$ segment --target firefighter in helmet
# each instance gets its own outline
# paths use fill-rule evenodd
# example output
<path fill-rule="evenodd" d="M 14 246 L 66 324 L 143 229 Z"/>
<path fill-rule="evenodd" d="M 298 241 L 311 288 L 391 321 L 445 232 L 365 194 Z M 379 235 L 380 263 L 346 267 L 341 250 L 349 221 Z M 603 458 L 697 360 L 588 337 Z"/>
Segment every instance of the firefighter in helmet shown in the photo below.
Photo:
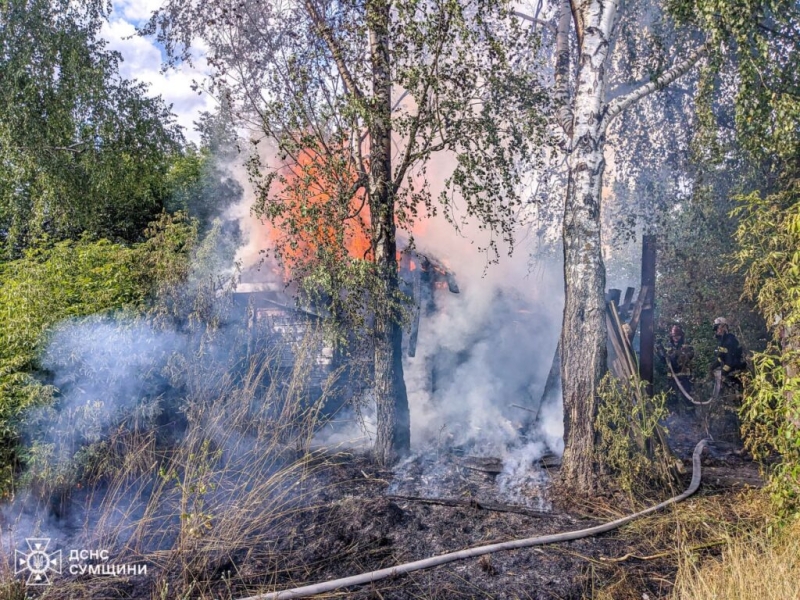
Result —
<path fill-rule="evenodd" d="M 691 394 L 693 386 L 692 381 L 692 361 L 694 357 L 694 350 L 692 346 L 686 343 L 684 331 L 680 325 L 671 326 L 667 348 L 660 341 L 657 350 L 657 354 L 661 361 L 666 365 L 669 377 L 670 397 L 677 398 Z"/>
<path fill-rule="evenodd" d="M 727 321 L 724 317 L 719 317 L 715 319 L 713 327 L 718 345 L 715 354 L 715 359 L 712 365 L 712 371 L 720 370 L 723 380 L 731 382 L 738 382 L 738 374 L 746 370 L 747 366 L 743 356 L 743 352 L 738 340 L 734 334 L 729 332 L 729 325 Z"/>

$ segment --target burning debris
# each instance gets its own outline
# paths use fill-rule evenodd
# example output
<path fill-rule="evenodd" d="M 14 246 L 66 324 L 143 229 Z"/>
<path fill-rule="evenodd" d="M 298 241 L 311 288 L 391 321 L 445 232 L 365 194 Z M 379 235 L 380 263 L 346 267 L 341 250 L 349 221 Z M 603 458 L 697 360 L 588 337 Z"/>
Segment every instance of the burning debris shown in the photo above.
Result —
<path fill-rule="evenodd" d="M 251 269 L 245 272 L 236 286 L 233 296 L 235 312 L 239 320 L 246 321 L 251 332 L 249 346 L 250 353 L 255 350 L 254 343 L 257 338 L 268 344 L 281 344 L 284 349 L 281 365 L 282 370 L 291 370 L 296 355 L 291 349 L 300 346 L 312 332 L 318 330 L 326 312 L 324 307 L 314 308 L 299 305 L 281 278 L 280 270 L 262 265 L 260 269 Z M 455 275 L 437 260 L 408 249 L 400 253 L 398 268 L 402 292 L 408 297 L 412 316 L 404 333 L 403 344 L 409 357 L 415 357 L 421 319 L 431 316 L 437 309 L 437 295 L 445 291 L 455 294 L 459 293 Z M 330 373 L 341 366 L 334 359 L 335 349 L 320 338 L 315 351 L 315 371 L 311 380 L 317 385 L 312 391 L 312 398 L 319 394 L 319 387 Z"/>
<path fill-rule="evenodd" d="M 445 289 L 452 293 L 456 294 L 460 293 L 454 274 L 437 261 L 419 253 L 408 250 L 401 254 L 401 259 L 399 265 L 402 283 L 401 288 L 411 300 L 412 306 L 412 317 L 408 333 L 406 345 L 408 356 L 413 358 L 416 354 L 416 350 L 421 316 L 429 315 L 436 310 L 436 304 L 435 291 Z"/>
<path fill-rule="evenodd" d="M 407 249 L 399 254 L 398 267 L 402 290 L 410 300 L 411 316 L 403 340 L 405 370 L 412 402 L 415 455 L 397 467 L 391 489 L 396 492 L 427 497 L 456 497 L 467 492 L 487 502 L 510 502 L 539 509 L 547 508 L 543 491 L 547 476 L 540 459 L 560 451 L 560 416 L 556 398 L 550 398 L 546 408 L 541 400 L 548 361 L 524 362 L 539 355 L 539 338 L 551 336 L 541 308 L 527 300 L 511 286 L 499 287 L 495 281 L 469 278 L 466 292 L 462 290 L 452 269 L 429 252 Z M 245 273 L 233 297 L 241 312 L 249 316 L 251 328 L 265 328 L 267 340 L 276 338 L 295 345 L 308 330 L 316 326 L 323 312 L 300 308 L 283 288 L 270 283 L 261 273 L 253 270 Z M 316 442 L 327 447 L 359 446 L 371 425 L 370 407 L 360 407 L 360 424 L 353 413 L 343 407 L 348 398 L 341 397 L 339 402 L 325 409 L 334 419 L 321 428 Z M 317 350 L 315 381 L 320 381 L 341 367 L 332 347 L 321 344 Z M 495 471 L 481 473 L 474 469 L 475 460 L 494 460 Z M 289 369 L 292 357 L 287 354 L 285 367 Z"/>

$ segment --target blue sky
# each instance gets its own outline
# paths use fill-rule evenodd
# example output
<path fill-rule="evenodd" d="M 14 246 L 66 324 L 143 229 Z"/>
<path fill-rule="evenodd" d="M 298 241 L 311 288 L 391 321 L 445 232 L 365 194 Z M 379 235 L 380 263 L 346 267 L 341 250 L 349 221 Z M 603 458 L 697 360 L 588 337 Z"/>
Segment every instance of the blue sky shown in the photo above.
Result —
<path fill-rule="evenodd" d="M 117 50 L 122 54 L 124 61 L 121 66 L 121 75 L 126 78 L 139 80 L 150 85 L 150 94 L 161 95 L 167 103 L 172 105 L 179 123 L 184 127 L 187 139 L 196 141 L 198 137 L 193 129 L 193 122 L 197 120 L 199 112 L 206 110 L 212 110 L 215 104 L 212 98 L 205 94 L 198 96 L 191 88 L 192 81 L 205 79 L 205 63 L 202 59 L 203 52 L 200 46 L 194 50 L 199 59 L 193 68 L 184 65 L 180 68 L 164 74 L 160 72 L 161 67 L 162 51 L 152 40 L 135 35 L 135 27 L 144 23 L 161 4 L 163 0 L 114 0 L 113 5 L 114 10 L 108 23 L 103 27 L 102 34 L 109 43 L 110 49 Z"/>

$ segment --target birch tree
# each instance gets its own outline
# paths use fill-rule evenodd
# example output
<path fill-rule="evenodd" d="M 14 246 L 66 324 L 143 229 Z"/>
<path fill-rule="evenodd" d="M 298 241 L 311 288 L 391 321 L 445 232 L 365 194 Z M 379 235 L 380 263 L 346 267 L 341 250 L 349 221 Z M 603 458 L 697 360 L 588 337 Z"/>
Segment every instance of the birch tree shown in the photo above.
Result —
<path fill-rule="evenodd" d="M 206 43 L 213 73 L 212 93 L 223 95 L 253 134 L 255 143 L 265 140 L 276 149 L 272 162 L 257 161 L 261 213 L 285 234 L 277 246 L 279 257 L 294 264 L 293 274 L 325 290 L 331 314 L 370 315 L 361 325 L 370 327 L 378 427 L 375 454 L 385 464 L 409 449 L 410 419 L 401 359 L 401 301 L 397 271 L 397 230 L 408 230 L 419 217 L 443 209 L 452 217 L 457 196 L 461 213 L 480 219 L 495 240 L 512 241 L 513 221 L 521 203 L 518 182 L 536 153 L 534 141 L 541 138 L 547 99 L 532 62 L 538 42 L 535 32 L 520 27 L 503 2 L 492 0 L 461 2 L 449 0 L 353 0 L 255 1 L 167 0 L 144 33 L 157 33 L 174 61 L 189 59 L 191 42 L 198 37 Z M 430 193 L 426 164 L 439 151 L 455 157 L 456 164 L 437 203 Z M 368 242 L 353 256 L 361 236 Z"/>
<path fill-rule="evenodd" d="M 740 2 L 692 0 L 622 2 L 618 0 L 560 0 L 549 26 L 555 30 L 553 96 L 560 105 L 554 116 L 559 132 L 558 149 L 566 164 L 566 193 L 562 226 L 565 281 L 565 304 L 561 345 L 561 366 L 565 429 L 565 447 L 561 477 L 567 486 L 589 494 L 598 484 L 594 453 L 597 385 L 606 369 L 605 290 L 605 268 L 602 251 L 601 210 L 607 144 L 629 134 L 620 116 L 658 91 L 666 89 L 692 70 L 698 74 L 694 108 L 707 109 L 714 98 L 715 75 L 722 63 L 734 61 L 742 81 L 755 81 L 751 57 L 769 55 L 765 37 L 787 35 L 778 31 L 786 24 L 785 15 L 796 10 L 791 2 Z M 745 87 L 731 100 L 746 106 L 750 100 Z M 636 56 L 630 49 L 637 47 L 636 37 L 643 55 Z M 652 41 L 650 48 L 641 46 L 641 39 Z M 527 13 L 523 18 L 539 22 Z"/>
<path fill-rule="evenodd" d="M 169 109 L 160 98 L 147 98 L 147 86 L 120 78 L 118 53 L 109 51 L 99 35 L 108 8 L 103 0 L 88 0 L 78 3 L 67 0 L 8 0 L 0 3 L 0 95 L 4 109 L 0 115 L 0 257 L 18 257 L 27 246 L 45 235 L 53 239 L 76 238 L 84 232 L 113 239 L 138 240 L 147 225 L 163 207 L 166 197 L 165 176 L 172 155 L 179 153 L 183 138 Z"/>

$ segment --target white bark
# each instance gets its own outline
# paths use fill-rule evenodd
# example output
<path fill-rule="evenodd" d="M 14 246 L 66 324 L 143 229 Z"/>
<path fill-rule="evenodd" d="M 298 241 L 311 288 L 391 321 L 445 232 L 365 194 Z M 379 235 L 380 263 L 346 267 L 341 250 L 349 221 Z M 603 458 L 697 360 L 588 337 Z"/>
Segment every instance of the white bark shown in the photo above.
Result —
<path fill-rule="evenodd" d="M 606 69 L 619 0 L 591 0 L 581 5 L 579 18 L 583 26 L 582 45 L 580 49 L 578 77 L 573 106 L 573 127 L 568 164 L 569 176 L 563 230 L 565 285 L 565 304 L 562 337 L 562 378 L 565 426 L 565 447 L 561 475 L 564 484 L 585 494 L 591 493 L 597 485 L 594 461 L 594 420 L 596 409 L 596 391 L 606 367 L 605 291 L 605 268 L 602 257 L 600 214 L 605 138 L 603 119 L 605 109 Z"/>
<path fill-rule="evenodd" d="M 562 356 L 561 368 L 565 426 L 565 448 L 561 475 L 564 485 L 583 494 L 591 494 L 598 484 L 594 457 L 596 393 L 599 382 L 606 370 L 605 289 L 605 268 L 602 257 L 600 217 L 606 129 L 611 120 L 641 99 L 671 84 L 698 63 L 708 48 L 704 45 L 694 50 L 658 77 L 609 102 L 607 98 L 607 69 L 615 37 L 616 22 L 621 0 L 569 0 L 579 46 L 578 70 L 572 103 L 572 128 L 567 152 L 569 173 L 563 225 L 565 288 L 564 321 L 561 340 Z M 557 47 L 556 72 L 564 64 Z"/>
<path fill-rule="evenodd" d="M 648 95 L 664 88 L 685 74 L 700 61 L 707 51 L 707 45 L 702 45 L 688 54 L 684 59 L 676 61 L 674 65 L 658 77 L 624 95 L 609 102 L 603 123 L 603 127 L 607 127 L 614 118 L 629 107 Z"/>

